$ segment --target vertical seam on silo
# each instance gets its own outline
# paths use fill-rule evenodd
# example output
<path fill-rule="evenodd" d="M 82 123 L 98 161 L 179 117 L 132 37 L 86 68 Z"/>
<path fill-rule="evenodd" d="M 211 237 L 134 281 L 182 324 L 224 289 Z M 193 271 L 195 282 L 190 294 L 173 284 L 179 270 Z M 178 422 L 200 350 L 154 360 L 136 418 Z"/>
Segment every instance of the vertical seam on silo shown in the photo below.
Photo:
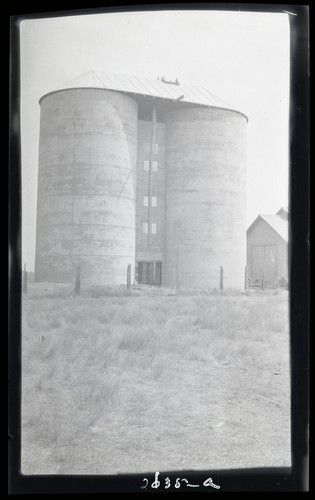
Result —
<path fill-rule="evenodd" d="M 38 250 L 39 244 L 38 246 L 39 238 L 39 226 L 38 222 L 39 212 L 39 193 L 40 185 L 39 187 L 40 167 L 40 157 L 41 135 L 41 125 L 42 107 L 40 103 L 40 117 L 39 138 L 38 160 L 37 182 L 37 190 L 36 211 L 36 224 L 35 245 L 35 253 L 34 274 L 34 278 L 36 282 L 36 276 L 38 273 L 37 269 L 38 265 Z"/>
<path fill-rule="evenodd" d="M 165 168 L 164 175 L 164 227 L 163 248 L 163 256 L 162 277 L 162 283 L 164 287 L 165 285 L 165 273 L 166 251 L 166 224 L 167 216 L 166 218 L 167 210 L 166 200 L 167 198 L 166 194 L 167 184 L 167 140 L 168 136 L 167 131 L 167 123 L 165 120 L 164 135 L 165 133 L 164 140 L 165 155 L 164 160 L 164 170 Z"/>
<path fill-rule="evenodd" d="M 70 231 L 72 244 L 71 247 L 71 262 L 72 260 L 73 247 L 74 237 L 74 177 L 75 173 L 76 155 L 76 131 L 77 133 L 76 124 L 76 107 L 77 103 L 76 96 L 76 92 L 74 92 L 74 127 L 73 146 L 72 167 L 72 179 L 71 190 L 72 192 L 71 196 L 72 210 L 72 216 L 71 233 Z"/>

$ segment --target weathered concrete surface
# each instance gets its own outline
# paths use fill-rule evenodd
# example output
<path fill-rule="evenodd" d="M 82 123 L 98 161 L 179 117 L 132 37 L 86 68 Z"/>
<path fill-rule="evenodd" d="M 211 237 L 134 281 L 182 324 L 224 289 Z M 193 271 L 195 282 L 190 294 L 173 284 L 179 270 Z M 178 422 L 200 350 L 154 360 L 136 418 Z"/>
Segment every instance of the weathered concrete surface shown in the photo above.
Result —
<path fill-rule="evenodd" d="M 148 173 L 144 168 L 144 161 L 149 161 L 149 148 L 151 140 L 151 122 L 137 119 L 137 104 L 133 99 L 123 94 L 99 89 L 69 89 L 45 95 L 41 102 L 41 112 L 35 281 L 74 282 L 76 266 L 81 266 L 82 283 L 111 284 L 126 283 L 128 263 L 132 266 L 131 280 L 133 281 L 135 260 L 163 261 L 163 285 L 173 287 L 177 284 L 187 288 L 219 287 L 220 265 L 224 268 L 224 287 L 243 288 L 246 257 L 245 179 L 246 119 L 242 114 L 229 110 L 214 108 L 185 108 L 165 113 L 166 123 L 157 123 L 156 138 L 158 149 L 153 159 L 158 162 L 158 171 L 151 171 L 151 196 L 157 197 L 157 206 L 150 209 L 150 223 L 157 223 L 157 234 L 143 234 L 143 223 L 148 221 L 148 208 L 143 205 L 143 197 L 148 195 Z"/>
<path fill-rule="evenodd" d="M 144 161 L 149 161 L 149 150 L 151 142 L 152 122 L 148 121 L 138 120 L 138 143 L 137 166 L 137 189 L 136 216 L 136 261 L 163 261 L 164 255 L 164 211 L 165 189 L 165 124 L 158 122 L 156 128 L 156 142 L 158 149 L 153 156 L 153 161 L 158 162 L 157 171 L 151 171 L 151 195 L 157 197 L 157 207 L 150 207 L 150 223 L 157 223 L 157 230 L 156 234 L 151 234 L 149 240 L 147 234 L 143 234 L 143 223 L 148 221 L 148 207 L 143 206 L 143 197 L 148 195 L 148 182 L 149 172 L 144 169 Z"/>
<path fill-rule="evenodd" d="M 135 256 L 135 211 L 136 189 L 137 121 L 137 103 L 123 94 L 97 89 L 71 89 L 48 94 L 41 100 L 41 111 L 38 190 L 37 228 L 35 272 L 35 281 L 65 282 L 74 281 L 76 267 L 81 266 L 81 283 L 110 284 L 126 283 L 127 267 L 131 263 L 133 279 Z"/>
<path fill-rule="evenodd" d="M 166 197 L 165 222 L 164 285 L 172 287 L 176 286 L 178 268 L 179 286 L 193 288 L 219 288 L 220 266 L 224 268 L 224 287 L 244 288 L 244 272 L 246 261 L 246 219 L 245 215 L 246 161 L 246 117 L 236 112 L 214 108 L 191 108 L 166 113 Z"/>

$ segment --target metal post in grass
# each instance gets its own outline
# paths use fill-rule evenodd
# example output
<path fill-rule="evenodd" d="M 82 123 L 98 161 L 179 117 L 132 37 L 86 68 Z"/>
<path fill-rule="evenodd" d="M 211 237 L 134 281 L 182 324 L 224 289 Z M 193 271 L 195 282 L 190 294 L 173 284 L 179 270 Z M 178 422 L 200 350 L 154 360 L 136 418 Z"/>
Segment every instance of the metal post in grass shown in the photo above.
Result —
<path fill-rule="evenodd" d="M 80 295 L 81 279 L 81 270 L 80 266 L 77 266 L 76 271 L 75 289 L 75 295 Z"/>
<path fill-rule="evenodd" d="M 224 282 L 224 273 L 223 268 L 224 267 L 220 266 L 220 290 L 223 290 Z"/>
<path fill-rule="evenodd" d="M 23 294 L 27 294 L 27 287 L 28 283 L 27 282 L 28 278 L 28 274 L 26 270 L 26 263 L 24 264 L 23 279 L 23 287 L 22 285 Z"/>
<path fill-rule="evenodd" d="M 127 289 L 130 289 L 131 285 L 131 264 L 128 264 L 127 271 Z"/>

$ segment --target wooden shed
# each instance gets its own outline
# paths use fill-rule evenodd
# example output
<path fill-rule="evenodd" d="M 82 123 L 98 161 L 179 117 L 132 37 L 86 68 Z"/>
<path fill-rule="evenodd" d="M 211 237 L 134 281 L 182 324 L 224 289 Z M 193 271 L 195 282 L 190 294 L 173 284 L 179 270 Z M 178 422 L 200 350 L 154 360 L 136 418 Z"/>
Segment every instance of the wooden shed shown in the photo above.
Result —
<path fill-rule="evenodd" d="M 288 268 L 288 211 L 286 207 L 281 207 L 277 214 L 273 215 L 259 214 L 247 231 L 247 263 L 249 286 L 267 286 L 271 287 L 284 285 L 288 284 L 289 271 Z"/>

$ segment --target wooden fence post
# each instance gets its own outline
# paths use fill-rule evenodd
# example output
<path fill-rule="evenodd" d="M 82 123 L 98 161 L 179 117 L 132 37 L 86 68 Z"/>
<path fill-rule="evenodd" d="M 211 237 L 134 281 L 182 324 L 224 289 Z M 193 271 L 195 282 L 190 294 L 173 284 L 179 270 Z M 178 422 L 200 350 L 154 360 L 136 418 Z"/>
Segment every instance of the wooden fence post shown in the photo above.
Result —
<path fill-rule="evenodd" d="M 248 267 L 246 264 L 245 269 L 245 290 L 249 289 L 248 288 Z"/>
<path fill-rule="evenodd" d="M 224 286 L 224 273 L 223 268 L 224 267 L 220 266 L 220 290 L 223 290 Z"/>
<path fill-rule="evenodd" d="M 76 273 L 75 288 L 75 295 L 80 295 L 81 277 L 81 269 L 79 265 L 76 269 Z"/>
<path fill-rule="evenodd" d="M 23 279 L 23 284 L 22 288 L 23 294 L 27 294 L 27 290 L 28 282 L 27 284 L 28 278 L 28 274 L 26 270 L 26 263 L 24 264 Z"/>
<path fill-rule="evenodd" d="M 127 289 L 130 289 L 131 285 L 131 264 L 128 264 L 127 271 Z"/>
<path fill-rule="evenodd" d="M 262 279 L 262 284 L 261 289 L 264 290 L 265 273 L 265 267 L 266 251 L 266 246 L 262 247 L 264 248 L 264 258 L 263 262 Z"/>

